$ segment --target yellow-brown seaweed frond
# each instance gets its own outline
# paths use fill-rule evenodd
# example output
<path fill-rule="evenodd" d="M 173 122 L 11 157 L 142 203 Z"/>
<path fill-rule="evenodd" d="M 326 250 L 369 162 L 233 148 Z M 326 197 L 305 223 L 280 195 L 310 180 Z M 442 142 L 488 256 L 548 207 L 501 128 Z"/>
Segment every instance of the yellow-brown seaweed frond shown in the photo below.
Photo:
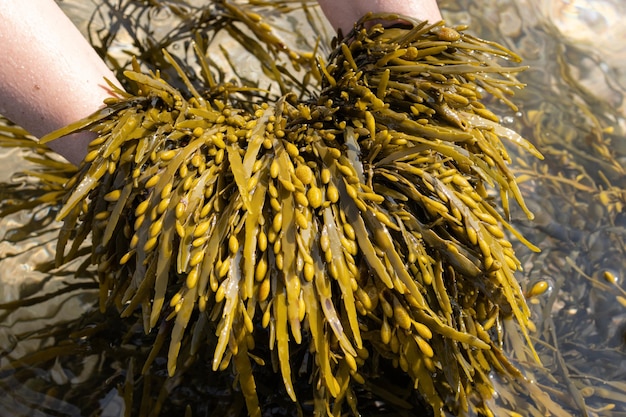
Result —
<path fill-rule="evenodd" d="M 75 166 L 49 154 L 48 148 L 38 142 L 36 138 L 20 127 L 12 124 L 0 117 L 0 148 L 28 150 L 29 155 L 24 157 L 25 162 L 32 165 L 20 172 L 13 175 L 10 183 L 3 183 L 0 205 L 0 219 L 17 212 L 34 209 L 41 206 L 58 204 L 65 194 L 64 187 L 68 179 L 72 177 L 77 171 Z M 49 218 L 48 222 L 39 219 L 40 225 L 34 229 L 45 226 L 52 221 L 53 213 L 45 216 L 38 216 Z M 19 235 L 23 233 L 12 233 L 12 235 Z"/>
<path fill-rule="evenodd" d="M 187 358 L 178 356 L 183 344 L 193 353 L 206 346 L 213 351 L 213 370 L 234 370 L 251 416 L 261 415 L 255 384 L 255 367 L 272 362 L 281 373 L 287 393 L 297 401 L 292 378 L 295 346 L 305 345 L 312 356 L 306 368 L 313 387 L 316 413 L 340 415 L 345 406 L 355 410 L 353 389 L 377 373 L 375 364 L 381 357 L 402 370 L 439 416 L 446 409 L 458 415 L 472 409 L 488 415 L 493 388 L 489 372 L 518 373 L 501 352 L 499 320 L 512 315 L 525 335 L 530 315 L 514 273 L 520 267 L 505 231 L 516 233 L 505 220 L 510 195 L 524 208 L 502 139 L 538 154 L 523 138 L 498 124 L 498 118 L 480 102 L 484 91 L 504 100 L 519 84 L 514 77 L 519 68 L 497 65 L 498 58 L 518 59 L 510 51 L 444 26 L 413 22 L 406 27 L 384 28 L 380 23 L 366 29 L 366 22 L 386 16 L 368 16 L 341 42 L 325 64 L 318 62 L 324 81 L 319 97 L 306 103 L 289 94 L 274 103 L 254 102 L 247 111 L 237 101 L 247 91 L 217 87 L 220 96 L 176 89 L 157 76 L 131 71 L 125 75 L 138 86 L 136 94 L 108 101 L 106 109 L 45 139 L 49 140 L 81 128 L 98 133 L 78 174 L 72 179 L 59 217 L 66 223 L 60 233 L 57 260 L 60 265 L 70 260 L 89 235 L 92 241 L 92 262 L 98 266 L 101 308 L 115 304 L 124 317 L 141 308 L 146 333 L 165 321 L 172 321 L 167 369 L 172 376 Z M 262 358 L 255 348 L 264 340 L 273 354 Z M 499 189 L 504 210 L 495 206 L 490 190 Z"/>
<path fill-rule="evenodd" d="M 312 2 L 287 0 L 250 2 L 218 0 L 211 1 L 155 0 L 140 2 L 133 0 L 100 0 L 89 23 L 89 40 L 98 53 L 116 73 L 125 87 L 132 85 L 123 76 L 123 71 L 129 67 L 134 56 L 144 69 L 148 68 L 160 71 L 161 77 L 177 88 L 182 86 L 176 69 L 160 50 L 166 49 L 185 58 L 180 64 L 192 82 L 215 87 L 236 78 L 239 84 L 257 87 L 261 80 L 270 82 L 266 93 L 274 101 L 280 95 L 296 90 L 301 96 L 308 96 L 317 83 L 317 72 L 310 70 L 314 62 L 312 51 L 317 50 L 319 44 L 331 44 L 318 38 L 324 36 L 324 22 Z M 318 36 L 306 36 L 286 23 L 293 19 L 294 15 L 307 17 L 307 23 Z M 197 67 L 193 54 L 201 57 L 201 68 Z M 169 24 L 162 24 L 165 16 Z M 124 44 L 125 48 L 118 48 L 118 44 Z"/>

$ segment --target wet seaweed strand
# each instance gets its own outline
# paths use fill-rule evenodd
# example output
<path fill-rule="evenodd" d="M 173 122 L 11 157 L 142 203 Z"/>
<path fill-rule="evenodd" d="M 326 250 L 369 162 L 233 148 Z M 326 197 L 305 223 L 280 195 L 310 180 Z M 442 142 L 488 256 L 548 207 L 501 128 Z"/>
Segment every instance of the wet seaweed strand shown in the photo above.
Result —
<path fill-rule="evenodd" d="M 232 86 L 207 84 L 207 92 L 200 94 L 180 69 L 179 75 L 189 90 L 179 92 L 156 74 L 127 71 L 125 75 L 138 89 L 109 100 L 105 109 L 43 139 L 43 143 L 84 128 L 98 133 L 77 175 L 70 180 L 59 218 L 66 222 L 59 235 L 57 264 L 72 260 L 89 235 L 92 241 L 92 261 L 98 268 L 101 309 L 114 304 L 124 317 L 141 308 L 146 333 L 167 319 L 173 323 L 169 337 L 168 372 L 176 375 L 181 346 L 190 344 L 192 354 L 206 344 L 214 350 L 213 369 L 235 371 L 251 416 L 261 415 L 253 369 L 273 363 L 280 371 L 287 392 L 295 402 L 290 354 L 296 345 L 306 344 L 316 359 L 310 371 L 316 414 L 340 415 L 345 406 L 355 410 L 353 387 L 374 372 L 371 357 L 384 357 L 403 370 L 439 416 L 445 409 L 457 415 L 472 410 L 492 416 L 488 401 L 494 391 L 488 374 L 493 371 L 519 375 L 501 351 L 500 319 L 513 316 L 525 337 L 531 324 L 525 300 L 513 273 L 520 268 L 505 230 L 524 240 L 504 219 L 511 196 L 525 209 L 502 139 L 540 156 L 522 137 L 498 124 L 498 118 L 480 102 L 484 91 L 504 100 L 521 84 L 514 77 L 521 68 L 500 65 L 498 57 L 518 62 L 519 58 L 508 50 L 439 24 L 430 26 L 407 18 L 408 27 L 384 29 L 379 23 L 366 30 L 367 21 L 397 16 L 366 16 L 330 55 L 328 64 L 318 60 L 323 82 L 320 97 L 304 102 L 289 94 L 270 104 L 252 95 L 244 108 L 238 100 L 247 93 Z M 270 358 L 254 355 L 259 333 L 269 334 Z M 500 191 L 504 212 L 494 206 L 491 189 Z"/>

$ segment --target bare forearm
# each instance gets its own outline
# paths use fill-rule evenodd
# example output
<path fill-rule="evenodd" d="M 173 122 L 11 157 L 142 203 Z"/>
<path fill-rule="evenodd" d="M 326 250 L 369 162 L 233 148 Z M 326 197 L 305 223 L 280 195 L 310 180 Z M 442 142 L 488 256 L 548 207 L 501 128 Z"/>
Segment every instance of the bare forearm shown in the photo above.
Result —
<path fill-rule="evenodd" d="M 103 77 L 115 82 L 114 76 L 72 23 L 52 0 L 30 0 L 26 1 L 0 0 L 0 16 L 2 20 L 0 27 L 0 85 L 0 113 L 38 137 L 91 114 L 102 106 L 103 99 L 112 94 Z M 59 139 L 49 145 L 73 163 L 79 163 L 85 154 L 91 135 L 87 133 Z"/>
<path fill-rule="evenodd" d="M 319 3 L 327 17 L 335 29 L 341 29 L 344 34 L 347 34 L 352 28 L 358 19 L 369 12 L 374 12 L 395 13 L 410 16 L 422 20 L 426 20 L 434 23 L 442 19 L 436 0 L 319 0 Z"/>

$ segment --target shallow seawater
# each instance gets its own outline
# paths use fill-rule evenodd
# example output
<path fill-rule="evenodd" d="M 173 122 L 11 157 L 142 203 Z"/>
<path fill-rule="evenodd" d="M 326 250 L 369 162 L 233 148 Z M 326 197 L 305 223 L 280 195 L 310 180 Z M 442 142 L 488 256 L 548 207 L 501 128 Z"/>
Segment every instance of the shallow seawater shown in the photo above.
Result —
<path fill-rule="evenodd" d="M 545 157 L 542 162 L 525 155 L 514 156 L 513 163 L 526 200 L 537 218 L 531 222 L 520 212 L 513 210 L 513 224 L 542 251 L 535 254 L 519 243 L 516 249 L 525 271 L 518 276 L 527 292 L 538 282 L 547 282 L 548 290 L 530 299 L 537 329 L 533 334 L 544 368 L 525 368 L 526 376 L 539 382 L 555 401 L 579 416 L 582 401 L 589 415 L 616 417 L 626 415 L 626 181 L 626 28 L 622 23 L 626 10 L 623 0 L 502 0 L 439 1 L 450 25 L 467 24 L 472 34 L 499 42 L 520 54 L 529 68 L 519 77 L 528 86 L 514 97 L 520 111 L 500 110 L 504 122 L 535 144 Z M 96 317 L 93 307 L 98 292 L 79 264 L 62 270 L 41 267 L 53 261 L 57 223 L 52 222 L 55 213 L 37 211 L 6 216 L 0 223 L 0 304 L 60 292 L 56 296 L 13 311 L 0 311 L 0 416 L 125 416 L 122 387 L 125 371 L 143 345 L 141 328 L 116 332 L 124 323 L 107 323 L 95 339 L 88 339 L 89 331 L 82 329 L 84 344 L 63 344 L 78 329 L 75 323 L 84 312 Z M 2 150 L 0 181 L 9 188 L 11 174 L 24 168 L 23 154 L 18 150 Z M 60 3 L 84 31 L 94 10 L 91 3 L 69 0 Z M 37 352 L 50 352 L 50 346 L 77 360 L 53 361 L 48 368 L 22 367 L 14 360 L 38 362 Z M 216 391 L 209 385 L 188 394 L 188 398 L 227 397 L 230 392 Z M 161 32 L 167 34 L 167 12 L 162 10 L 153 16 Z M 123 58 L 131 40 L 122 38 L 110 49 Z M 113 339 L 122 348 L 115 358 L 109 357 L 108 346 L 113 346 Z M 313 47 L 309 40 L 297 38 L 300 48 Z M 0 198 L 7 198 L 11 190 L 2 188 Z M 523 354 L 512 353 L 523 366 Z M 280 22 L 280 15 L 276 21 L 289 27 L 294 21 Z M 106 21 L 106 16 L 96 16 L 95 22 Z M 80 408 L 87 401 L 92 409 Z M 21 185 L 21 177 L 12 181 Z M 183 48 L 178 42 L 172 48 Z"/>

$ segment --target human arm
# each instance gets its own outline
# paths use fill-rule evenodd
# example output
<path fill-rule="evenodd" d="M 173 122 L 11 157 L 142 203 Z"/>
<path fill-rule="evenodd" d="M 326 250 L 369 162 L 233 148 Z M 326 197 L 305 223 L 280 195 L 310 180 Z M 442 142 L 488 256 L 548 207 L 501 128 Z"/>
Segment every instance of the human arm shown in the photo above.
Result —
<path fill-rule="evenodd" d="M 113 74 L 74 25 L 53 0 L 0 0 L 0 57 L 0 113 L 35 136 L 39 137 L 89 115 L 103 106 L 103 100 L 113 94 L 103 78 L 117 82 Z M 83 132 L 50 142 L 50 147 L 74 164 L 80 164 L 87 151 L 87 146 L 94 136 L 91 132 Z"/>
<path fill-rule="evenodd" d="M 336 30 L 341 29 L 343 34 L 347 34 L 358 20 L 363 16 L 369 12 L 379 13 L 380 12 L 407 15 L 422 20 L 426 20 L 433 23 L 441 20 L 441 15 L 436 0 L 318 0 L 318 1 L 330 23 Z"/>

